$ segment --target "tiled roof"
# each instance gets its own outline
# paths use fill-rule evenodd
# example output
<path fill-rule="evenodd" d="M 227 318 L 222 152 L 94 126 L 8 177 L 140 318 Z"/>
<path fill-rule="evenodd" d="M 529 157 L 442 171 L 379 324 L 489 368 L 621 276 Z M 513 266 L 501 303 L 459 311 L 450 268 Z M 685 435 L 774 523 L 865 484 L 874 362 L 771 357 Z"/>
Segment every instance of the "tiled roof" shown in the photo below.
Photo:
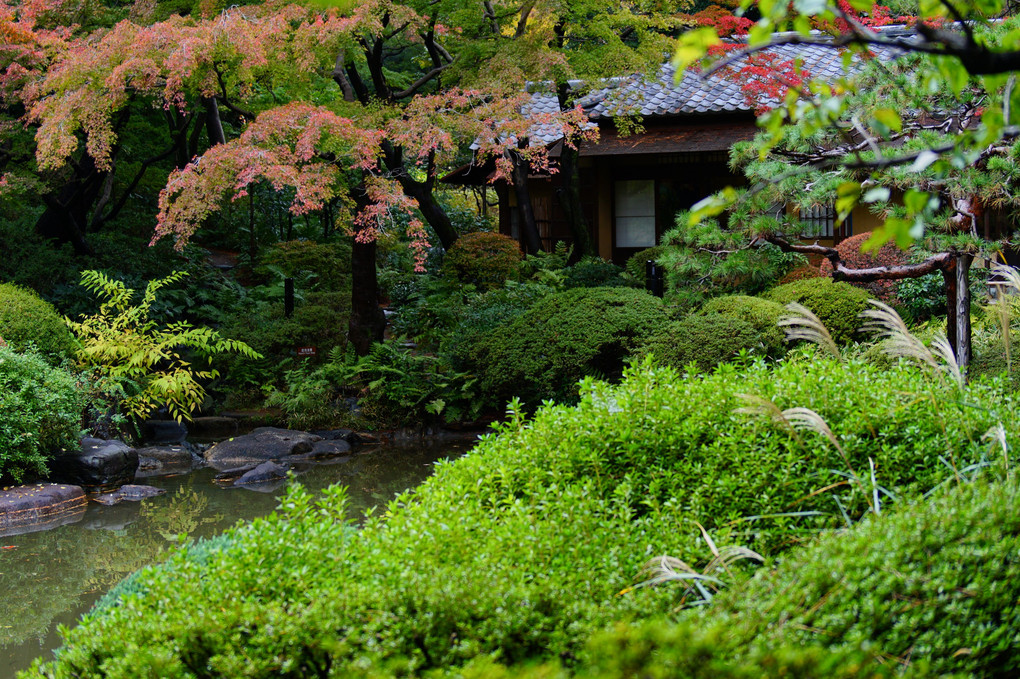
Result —
<path fill-rule="evenodd" d="M 613 80 L 605 87 L 595 90 L 579 101 L 593 121 L 621 115 L 662 116 L 673 116 L 752 111 L 756 106 L 748 102 L 739 82 L 732 77 L 719 73 L 705 77 L 689 70 L 679 81 L 675 83 L 673 66 L 664 65 L 655 78 L 638 75 Z M 782 61 L 801 59 L 803 69 L 813 78 L 831 82 L 844 75 L 842 50 L 816 45 L 779 45 L 763 51 Z M 532 94 L 531 109 L 537 113 L 552 113 L 558 111 L 558 102 L 555 94 L 538 90 Z M 559 127 L 541 123 L 532 128 L 532 143 L 549 145 L 562 137 Z M 871 49 L 878 58 L 889 58 L 895 55 L 892 49 L 885 48 Z M 862 62 L 858 56 L 851 64 L 851 72 L 859 68 Z"/>

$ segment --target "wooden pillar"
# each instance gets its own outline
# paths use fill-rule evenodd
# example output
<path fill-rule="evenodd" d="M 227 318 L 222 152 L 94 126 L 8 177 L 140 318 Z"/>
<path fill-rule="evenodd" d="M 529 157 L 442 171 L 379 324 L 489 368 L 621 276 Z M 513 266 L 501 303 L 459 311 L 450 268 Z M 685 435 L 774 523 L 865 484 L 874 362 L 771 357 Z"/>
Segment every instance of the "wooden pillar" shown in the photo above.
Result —
<path fill-rule="evenodd" d="M 598 237 L 597 242 L 598 253 L 600 257 L 608 261 L 612 261 L 613 251 L 612 235 L 613 217 L 612 211 L 613 205 L 613 188 L 611 171 L 607 162 L 600 158 L 597 161 L 596 179 L 597 185 L 597 203 L 596 220 Z"/>
<path fill-rule="evenodd" d="M 951 264 L 942 271 L 946 286 L 947 306 L 947 336 L 961 370 L 965 371 L 972 357 L 971 338 L 970 296 L 968 281 L 970 267 L 974 256 L 963 253 L 954 256 Z"/>

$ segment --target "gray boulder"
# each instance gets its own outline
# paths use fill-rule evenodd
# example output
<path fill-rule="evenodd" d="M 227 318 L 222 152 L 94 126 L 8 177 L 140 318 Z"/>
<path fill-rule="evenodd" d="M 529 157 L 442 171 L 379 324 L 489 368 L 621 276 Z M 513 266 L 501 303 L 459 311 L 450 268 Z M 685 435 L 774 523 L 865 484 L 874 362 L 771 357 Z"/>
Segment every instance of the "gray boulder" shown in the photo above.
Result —
<path fill-rule="evenodd" d="M 14 535 L 50 529 L 62 525 L 79 521 L 84 517 L 87 503 L 85 493 L 81 487 L 70 485 L 41 483 L 0 490 L 0 536 Z"/>
<path fill-rule="evenodd" d="M 150 486 L 129 484 L 123 486 L 112 492 L 100 494 L 92 498 L 95 502 L 108 506 L 116 505 L 124 501 L 139 501 L 160 495 L 165 494 L 165 490 Z"/>
<path fill-rule="evenodd" d="M 153 443 L 183 443 L 188 434 L 188 430 L 185 425 L 175 420 L 148 420 L 143 425 L 143 432 L 144 440 Z"/>
<path fill-rule="evenodd" d="M 205 452 L 205 460 L 217 470 L 224 470 L 251 464 L 259 464 L 266 461 L 277 460 L 290 456 L 309 452 L 321 437 L 305 432 L 268 427 L 254 429 L 251 433 L 222 441 L 214 445 Z"/>
<path fill-rule="evenodd" d="M 345 440 L 339 439 L 337 440 L 324 440 L 315 442 L 310 450 L 307 452 L 289 456 L 284 460 L 291 462 L 311 461 L 332 458 L 342 456 L 349 455 L 352 449 L 351 445 Z"/>
<path fill-rule="evenodd" d="M 195 466 L 204 466 L 204 459 L 195 452 L 195 447 L 188 443 L 153 446 L 138 449 L 139 465 L 136 477 L 145 477 L 190 472 Z"/>
<path fill-rule="evenodd" d="M 288 468 L 282 465 L 269 461 L 271 462 L 265 462 L 248 471 L 235 481 L 234 485 L 242 486 L 277 482 L 286 479 Z"/>
<path fill-rule="evenodd" d="M 107 490 L 129 483 L 133 480 L 139 464 L 138 452 L 119 440 L 106 440 L 87 438 L 82 440 L 81 450 L 65 453 L 58 456 L 49 463 L 51 480 L 63 483 L 81 486 L 87 492 Z"/>

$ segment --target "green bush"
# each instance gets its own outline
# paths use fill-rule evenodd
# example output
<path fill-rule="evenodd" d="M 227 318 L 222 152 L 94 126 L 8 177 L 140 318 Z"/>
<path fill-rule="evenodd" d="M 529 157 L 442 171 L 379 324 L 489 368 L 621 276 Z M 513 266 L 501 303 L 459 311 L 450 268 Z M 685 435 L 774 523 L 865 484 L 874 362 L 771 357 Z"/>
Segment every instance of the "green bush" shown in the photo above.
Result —
<path fill-rule="evenodd" d="M 668 249 L 664 246 L 655 246 L 642 250 L 629 257 L 625 264 L 625 269 L 628 274 L 643 287 L 646 285 L 646 266 L 648 260 L 658 261 L 659 257 Z"/>
<path fill-rule="evenodd" d="M 517 395 L 531 408 L 548 399 L 569 403 L 577 399 L 577 381 L 588 374 L 609 379 L 619 378 L 626 358 L 664 323 L 665 310 L 660 300 L 643 291 L 629 288 L 578 288 L 548 295 L 520 315 L 482 338 L 470 353 L 477 363 L 469 368 L 481 376 L 481 390 L 499 406 Z"/>
<path fill-rule="evenodd" d="M 74 377 L 65 371 L 48 365 L 39 355 L 32 353 L 18 353 L 9 347 L 0 346 L 0 480 L 9 479 L 19 482 L 28 475 L 43 475 L 47 473 L 47 461 L 62 450 L 79 445 L 80 426 L 84 402 Z"/>
<path fill-rule="evenodd" d="M 783 353 L 785 346 L 784 333 L 778 324 L 779 320 L 786 312 L 782 305 L 762 298 L 742 295 L 729 295 L 715 298 L 707 302 L 701 310 L 702 315 L 718 314 L 729 317 L 740 319 L 750 324 L 759 334 L 759 340 L 766 355 L 777 356 Z"/>
<path fill-rule="evenodd" d="M 293 240 L 274 244 L 263 253 L 253 271 L 260 280 L 270 281 L 282 274 L 283 277 L 299 277 L 303 274 L 308 274 L 307 289 L 312 291 L 337 292 L 350 288 L 350 245 L 346 243 L 320 243 L 304 240 Z"/>
<path fill-rule="evenodd" d="M 625 287 L 631 284 L 622 275 L 623 269 L 598 257 L 585 257 L 576 263 L 568 267 L 563 271 L 564 277 L 564 288 L 595 287 Z"/>
<path fill-rule="evenodd" d="M 783 305 L 793 302 L 797 302 L 809 308 L 825 325 L 837 344 L 845 345 L 854 339 L 863 321 L 858 315 L 864 310 L 870 308 L 868 292 L 843 282 L 834 282 L 829 278 L 808 278 L 772 288 L 762 296 Z"/>
<path fill-rule="evenodd" d="M 899 673 L 991 677 L 1016 676 L 1020 669 L 1017 639 L 1020 620 L 1020 515 L 1016 511 L 1020 490 L 1012 478 L 1003 484 L 974 483 L 900 509 L 890 516 L 869 519 L 846 533 L 830 534 L 806 548 L 790 553 L 775 570 L 761 569 L 754 578 L 717 596 L 707 611 L 685 615 L 678 624 L 662 620 L 608 634 L 592 645 L 592 661 L 578 674 L 595 677 L 695 677 L 706 668 L 762 667 L 761 659 L 781 649 L 807 649 L 831 666 L 854 667 L 849 676 L 885 676 L 889 666 Z M 827 676 L 814 672 L 795 676 Z"/>
<path fill-rule="evenodd" d="M 340 498 L 326 497 L 316 506 L 300 492 L 290 492 L 277 515 L 234 530 L 234 544 L 197 565 L 175 555 L 171 567 L 144 570 L 132 585 L 135 592 L 68 632 L 58 658 L 42 671 L 57 676 L 137 677 L 141 668 L 149 676 L 415 676 L 476 662 L 474 676 L 482 677 L 486 657 L 509 665 L 580 656 L 590 635 L 617 622 L 669 614 L 678 603 L 677 587 L 641 588 L 619 596 L 648 557 L 666 553 L 699 565 L 710 556 L 694 520 L 702 523 L 719 545 L 740 544 L 773 555 L 842 522 L 834 494 L 852 519 L 866 512 L 868 491 L 837 483 L 846 464 L 823 437 L 774 425 L 766 418 L 735 412 L 745 392 L 772 399 L 778 407 L 809 406 L 826 418 L 853 468 L 866 470 L 873 459 L 880 482 L 906 501 L 954 475 L 943 459 L 962 469 L 988 455 L 981 435 L 1001 420 L 1011 441 L 1018 434 L 1015 398 L 986 385 L 971 386 L 965 394 L 903 366 L 879 371 L 859 363 L 790 360 L 773 367 L 724 368 L 702 378 L 683 378 L 670 369 L 632 369 L 619 387 L 587 380 L 578 407 L 544 406 L 530 423 L 516 416 L 462 459 L 437 466 L 436 475 L 413 492 L 401 494 L 351 535 L 344 528 Z M 1002 517 L 1004 533 L 1016 524 L 1013 496 L 981 521 L 991 527 Z M 895 561 L 921 588 L 925 564 L 941 558 L 934 548 L 915 570 L 906 558 Z M 878 578 L 897 577 L 868 556 L 868 570 Z M 1000 552 L 980 548 L 966 558 L 998 560 Z M 854 554 L 838 537 L 825 543 L 829 551 Z M 953 589 L 942 595 L 966 605 L 970 592 Z M 982 544 L 957 535 L 954 551 Z M 997 586 L 1014 598 L 1018 577 Z M 746 605 L 765 612 L 764 602 L 748 594 Z M 913 604 L 887 595 L 883 599 L 904 610 Z M 947 503 L 940 512 L 950 522 L 955 510 Z M 870 542 L 854 538 L 855 550 L 866 551 Z M 797 650 L 784 645 L 776 652 L 793 657 Z M 993 575 L 1014 575 L 992 563 Z M 825 663 L 808 652 L 804 662 Z M 910 619 L 927 614 L 919 606 Z"/>
<path fill-rule="evenodd" d="M 496 232 L 475 232 L 460 237 L 447 252 L 444 261 L 443 268 L 461 281 L 473 284 L 483 290 L 501 286 L 506 280 L 515 274 L 522 259 L 520 248 L 516 241 L 510 237 Z"/>
<path fill-rule="evenodd" d="M 475 351 L 483 344 L 486 337 L 502 324 L 506 324 L 523 314 L 539 300 L 553 291 L 549 286 L 533 283 L 515 284 L 510 282 L 505 287 L 489 291 L 474 297 L 469 303 L 457 309 L 455 324 L 442 335 L 439 352 L 457 369 L 466 370 L 479 365 Z"/>
<path fill-rule="evenodd" d="M 258 359 L 238 355 L 226 357 L 216 363 L 225 379 L 225 389 L 242 397 L 246 393 L 261 393 L 262 387 L 282 382 L 285 370 L 293 368 L 298 346 L 316 346 L 319 359 L 307 359 L 317 364 L 323 361 L 333 348 L 345 346 L 350 307 L 349 293 L 333 292 L 311 292 L 304 295 L 304 300 L 297 302 L 291 318 L 285 318 L 282 304 L 272 304 L 250 300 L 238 307 L 222 328 L 222 334 L 242 340 L 263 357 Z"/>
<path fill-rule="evenodd" d="M 707 371 L 737 355 L 742 350 L 753 350 L 762 348 L 761 334 L 749 323 L 739 318 L 722 315 L 701 316 L 691 315 L 679 321 L 671 322 L 656 333 L 650 336 L 637 353 L 638 357 L 654 355 L 659 362 L 681 370 L 689 364 L 696 363 L 699 371 Z"/>
<path fill-rule="evenodd" d="M 13 284 L 5 283 L 0 285 L 0 336 L 14 349 L 24 350 L 32 345 L 53 364 L 74 353 L 75 346 L 74 339 L 64 322 L 53 307 L 32 291 Z"/>

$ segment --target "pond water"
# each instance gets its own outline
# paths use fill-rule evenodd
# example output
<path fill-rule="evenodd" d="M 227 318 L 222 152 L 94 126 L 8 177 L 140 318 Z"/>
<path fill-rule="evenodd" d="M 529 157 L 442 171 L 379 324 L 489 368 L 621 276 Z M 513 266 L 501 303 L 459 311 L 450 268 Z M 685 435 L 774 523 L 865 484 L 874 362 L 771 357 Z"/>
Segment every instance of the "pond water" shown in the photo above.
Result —
<path fill-rule="evenodd" d="M 256 491 L 243 488 L 225 488 L 213 482 L 215 470 L 203 469 L 184 475 L 143 479 L 137 481 L 167 490 L 164 496 L 107 507 L 91 502 L 82 521 L 43 532 L 0 538 L 0 678 L 10 677 L 61 644 L 57 625 L 74 625 L 109 588 L 137 569 L 161 560 L 183 534 L 192 539 L 213 536 L 236 523 L 268 514 L 276 508 L 285 488 L 281 485 Z M 462 455 L 475 442 L 469 439 L 410 446 L 380 446 L 336 464 L 314 465 L 299 475 L 298 481 L 314 492 L 338 482 L 348 486 L 352 518 L 357 518 L 369 507 L 386 504 L 396 493 L 417 485 L 431 474 L 435 461 Z"/>

